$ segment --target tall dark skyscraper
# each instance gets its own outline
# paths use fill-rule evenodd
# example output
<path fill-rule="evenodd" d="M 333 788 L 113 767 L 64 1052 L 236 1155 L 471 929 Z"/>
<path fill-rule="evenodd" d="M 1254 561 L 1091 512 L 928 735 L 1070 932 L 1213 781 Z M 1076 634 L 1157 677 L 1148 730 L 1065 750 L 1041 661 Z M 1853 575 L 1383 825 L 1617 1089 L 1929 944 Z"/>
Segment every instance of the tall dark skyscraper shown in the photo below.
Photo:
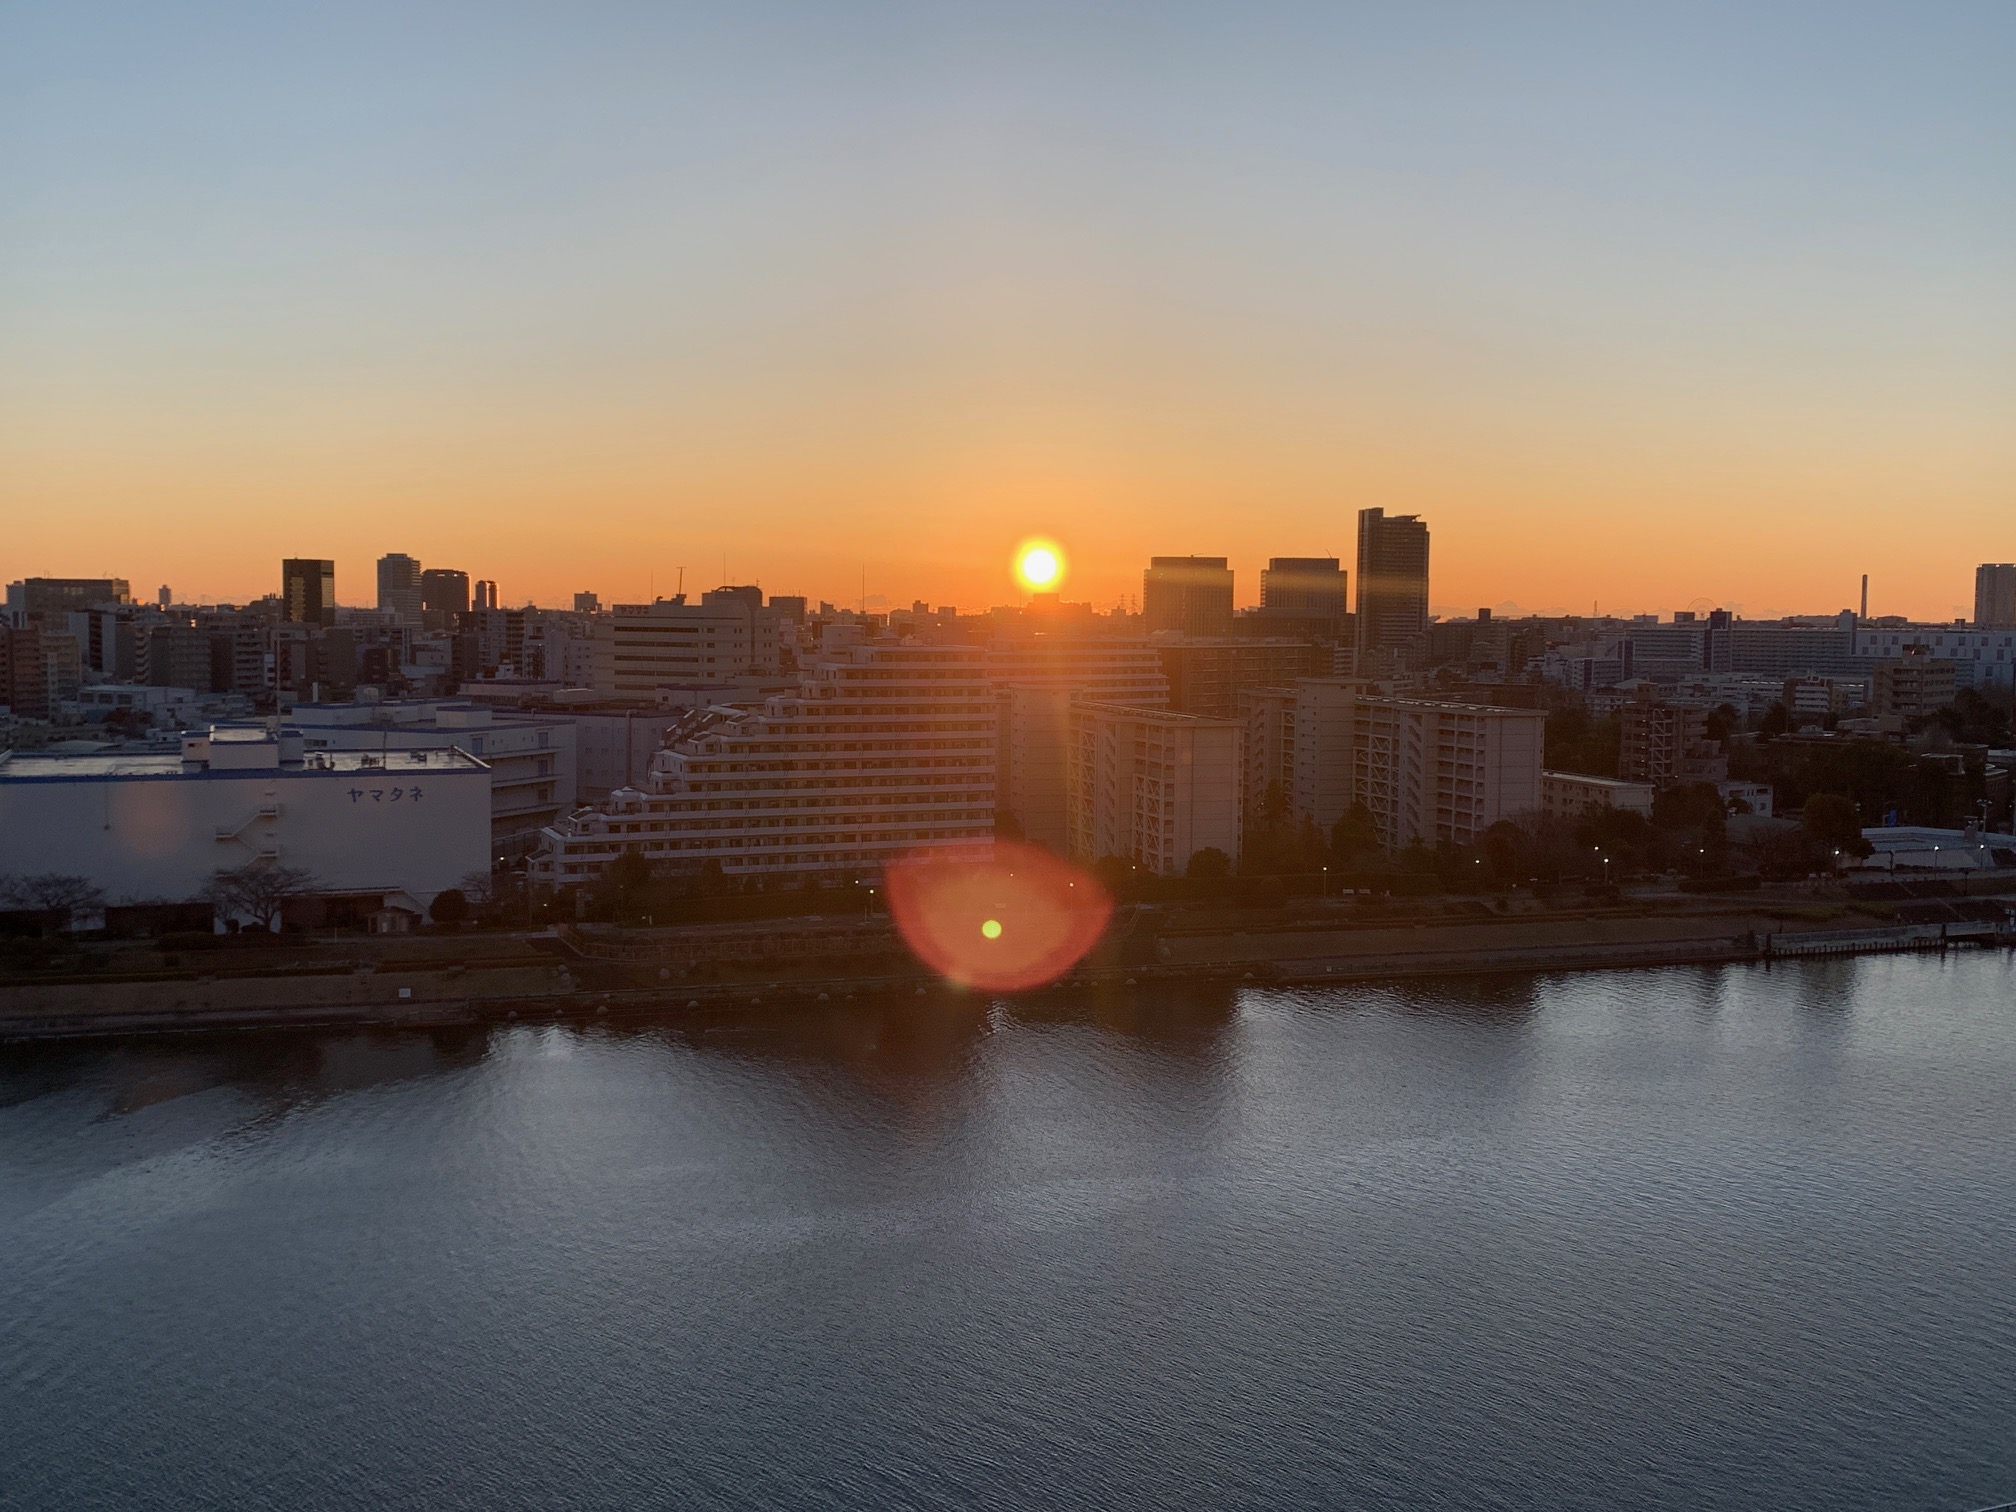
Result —
<path fill-rule="evenodd" d="M 1413 515 L 1387 517 L 1382 508 L 1369 508 L 1359 511 L 1357 574 L 1357 636 L 1360 655 L 1401 650 L 1427 631 L 1429 598 L 1429 531 L 1424 521 Z"/>
<path fill-rule="evenodd" d="M 397 623 L 404 625 L 418 625 L 421 621 L 423 607 L 422 570 L 418 560 L 404 553 L 392 553 L 379 558 L 377 564 L 378 608 L 393 615 Z"/>
<path fill-rule="evenodd" d="M 421 606 L 424 623 L 434 629 L 449 628 L 451 616 L 468 613 L 471 607 L 469 575 L 460 569 L 424 569 L 420 575 Z"/>
<path fill-rule="evenodd" d="M 1977 569 L 1974 621 L 1976 626 L 1993 627 L 2016 626 L 2016 563 L 1981 564 Z"/>
<path fill-rule="evenodd" d="M 1214 637 L 1230 635 L 1233 624 L 1234 575 L 1225 557 L 1155 556 L 1144 574 L 1143 614 L 1147 631 L 1177 631 L 1189 636 Z"/>
<path fill-rule="evenodd" d="M 335 623 L 334 561 L 319 559 L 282 559 L 282 601 L 285 619 L 289 622 L 329 626 Z"/>
<path fill-rule="evenodd" d="M 1337 558 L 1277 558 L 1271 559 L 1261 575 L 1261 608 L 1289 611 L 1342 619 L 1349 609 L 1347 591 L 1348 577 Z"/>

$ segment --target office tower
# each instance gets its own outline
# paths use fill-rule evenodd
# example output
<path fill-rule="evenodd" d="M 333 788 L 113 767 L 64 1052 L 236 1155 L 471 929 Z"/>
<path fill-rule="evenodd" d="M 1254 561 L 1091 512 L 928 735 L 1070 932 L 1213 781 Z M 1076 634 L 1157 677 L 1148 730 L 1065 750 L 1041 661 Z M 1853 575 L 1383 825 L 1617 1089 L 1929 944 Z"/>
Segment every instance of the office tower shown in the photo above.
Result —
<path fill-rule="evenodd" d="M 688 686 L 752 676 L 776 675 L 781 668 L 778 614 L 743 597 L 709 592 L 701 605 L 686 604 L 683 597 L 640 605 L 613 605 L 610 613 L 593 621 L 595 687 L 604 694 L 654 696 L 661 686 Z"/>
<path fill-rule="evenodd" d="M 399 625 L 416 625 L 421 624 L 424 600 L 421 565 L 417 559 L 402 553 L 393 553 L 380 557 L 377 563 L 378 609 L 391 614 Z"/>
<path fill-rule="evenodd" d="M 157 602 L 160 607 L 165 609 L 173 605 L 173 596 L 171 588 L 164 584 L 159 587 L 157 595 Z"/>
<path fill-rule="evenodd" d="M 590 591 L 576 592 L 573 598 L 573 610 L 579 614 L 593 614 L 599 612 L 601 606 L 598 594 Z"/>
<path fill-rule="evenodd" d="M 1977 627 L 2003 627 L 2016 626 L 2016 564 L 1983 564 L 1977 567 L 1974 622 Z"/>
<path fill-rule="evenodd" d="M 474 587 L 474 609 L 479 610 L 495 609 L 501 607 L 498 597 L 497 585 L 495 580 L 476 580 Z"/>
<path fill-rule="evenodd" d="M 1338 558 L 1273 558 L 1261 575 L 1261 608 L 1271 610 L 1293 611 L 1341 620 L 1348 611 L 1347 578 Z"/>
<path fill-rule="evenodd" d="M 283 580 L 281 595 L 284 621 L 291 623 L 333 625 L 335 621 L 334 561 L 321 559 L 284 559 L 282 564 Z"/>
<path fill-rule="evenodd" d="M 469 613 L 471 606 L 469 575 L 460 569 L 424 569 L 420 575 L 420 585 L 423 621 L 430 629 L 448 629 L 454 616 Z"/>
<path fill-rule="evenodd" d="M 1359 511 L 1357 574 L 1357 634 L 1360 657 L 1374 653 L 1403 651 L 1426 631 L 1428 622 L 1429 530 L 1417 515 L 1387 517 L 1383 509 L 1370 508 Z"/>
<path fill-rule="evenodd" d="M 1155 556 L 1144 574 L 1143 611 L 1147 631 L 1174 631 L 1192 637 L 1219 637 L 1232 633 L 1234 576 L 1224 557 Z"/>

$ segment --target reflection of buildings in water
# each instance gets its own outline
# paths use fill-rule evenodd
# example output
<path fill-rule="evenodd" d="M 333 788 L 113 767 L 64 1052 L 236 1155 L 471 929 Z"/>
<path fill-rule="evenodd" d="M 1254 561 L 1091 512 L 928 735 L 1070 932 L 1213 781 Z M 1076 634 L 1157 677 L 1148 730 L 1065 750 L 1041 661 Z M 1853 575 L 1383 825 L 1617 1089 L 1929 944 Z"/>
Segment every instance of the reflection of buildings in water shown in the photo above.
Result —
<path fill-rule="evenodd" d="M 1857 979 L 1864 962 L 1852 956 L 1809 958 L 1768 963 L 1767 970 L 1772 978 L 1782 981 L 1789 987 L 1799 1007 L 1811 1013 L 1829 1018 L 1847 1014 L 1855 1003 Z"/>
<path fill-rule="evenodd" d="M 472 1067 L 482 1059 L 488 1031 L 476 1025 L 428 1030 L 335 1031 L 313 1030 L 228 1033 L 120 1040 L 109 1049 L 105 1041 L 72 1041 L 12 1047 L 5 1079 L 0 1079 L 0 1104 L 93 1086 L 105 1090 L 108 1114 L 128 1115 L 156 1105 L 218 1089 L 231 1089 L 258 1103 L 258 1118 L 275 1116 L 320 1098 Z"/>
<path fill-rule="evenodd" d="M 1005 1000 L 1005 1012 L 1016 1022 L 1032 1025 L 1083 1025 L 1188 1054 L 1210 1055 L 1237 1013 L 1238 991 L 1229 984 L 1207 983 L 1183 984 L 1158 983 L 1133 987 L 1104 982 L 1089 986 L 1052 989 Z"/>
<path fill-rule="evenodd" d="M 680 1042 L 703 1053 L 789 1062 L 844 1071 L 879 1092 L 908 1101 L 961 1080 L 988 1026 L 990 1000 L 975 994 L 940 989 L 921 997 L 874 993 L 819 1004 L 749 1005 L 694 1011 L 683 1016 L 673 1032 Z"/>
<path fill-rule="evenodd" d="M 1669 968 L 1669 978 L 1699 1018 L 1707 1019 L 1718 1015 L 1727 1004 L 1730 981 L 1729 969 L 1724 963 L 1703 963 Z"/>
<path fill-rule="evenodd" d="M 1497 973 L 1439 978 L 1399 979 L 1383 985 L 1388 999 L 1403 1011 L 1475 1021 L 1506 1024 L 1524 1021 L 1538 1012 L 1541 976 L 1531 973 Z"/>

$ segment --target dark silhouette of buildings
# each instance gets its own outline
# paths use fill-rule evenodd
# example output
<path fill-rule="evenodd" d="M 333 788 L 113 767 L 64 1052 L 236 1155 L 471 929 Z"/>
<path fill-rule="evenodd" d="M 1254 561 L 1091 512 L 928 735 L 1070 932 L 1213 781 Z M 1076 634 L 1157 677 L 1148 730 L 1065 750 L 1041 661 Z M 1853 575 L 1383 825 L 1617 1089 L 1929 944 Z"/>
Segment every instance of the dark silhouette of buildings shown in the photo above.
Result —
<path fill-rule="evenodd" d="M 1357 638 L 1361 663 L 1372 655 L 1405 653 L 1417 645 L 1428 627 L 1429 530 L 1417 515 L 1387 517 L 1380 507 L 1359 511 L 1357 578 Z"/>
<path fill-rule="evenodd" d="M 1232 633 L 1234 577 L 1225 557 L 1155 556 L 1144 574 L 1143 612 L 1147 631 L 1175 631 L 1192 637 L 1222 637 Z"/>
<path fill-rule="evenodd" d="M 331 626 L 335 623 L 334 561 L 322 559 L 283 559 L 281 600 L 285 622 Z"/>

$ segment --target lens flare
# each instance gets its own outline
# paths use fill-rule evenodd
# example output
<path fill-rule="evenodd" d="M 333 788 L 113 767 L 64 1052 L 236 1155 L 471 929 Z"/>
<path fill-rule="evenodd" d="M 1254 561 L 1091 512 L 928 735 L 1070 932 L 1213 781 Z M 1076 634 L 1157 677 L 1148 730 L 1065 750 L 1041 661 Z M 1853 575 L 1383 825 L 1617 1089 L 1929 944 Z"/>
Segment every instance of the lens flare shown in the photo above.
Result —
<path fill-rule="evenodd" d="M 1017 580 L 1027 592 L 1045 592 L 1054 590 L 1061 584 L 1066 570 L 1064 555 L 1057 543 L 1043 539 L 1030 539 L 1017 548 L 1014 567 Z"/>
<path fill-rule="evenodd" d="M 950 981 L 988 991 L 1021 991 L 1044 985 L 1071 970 L 1097 943 L 1112 913 L 1112 901 L 1094 877 L 1036 846 L 999 840 L 991 862 L 958 863 L 922 858 L 895 863 L 886 872 L 890 913 L 903 939 L 920 960 Z"/>

